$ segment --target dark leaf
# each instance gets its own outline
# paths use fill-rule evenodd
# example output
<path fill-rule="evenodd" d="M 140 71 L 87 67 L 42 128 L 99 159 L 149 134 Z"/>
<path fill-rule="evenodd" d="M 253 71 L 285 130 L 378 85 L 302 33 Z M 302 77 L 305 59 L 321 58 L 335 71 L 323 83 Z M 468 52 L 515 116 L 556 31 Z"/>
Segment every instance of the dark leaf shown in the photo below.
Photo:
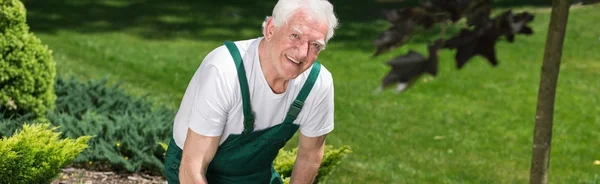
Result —
<path fill-rule="evenodd" d="M 398 24 L 393 26 L 384 32 L 373 42 L 377 49 L 373 56 L 377 56 L 383 53 L 400 46 L 404 44 L 408 40 L 409 36 L 412 31 L 412 24 L 410 21 L 406 21 L 401 24 Z"/>
<path fill-rule="evenodd" d="M 417 52 L 410 50 L 407 54 L 400 56 L 396 57 L 386 63 L 391 67 L 390 72 L 383 78 L 382 83 L 382 87 L 386 88 L 396 83 L 409 83 L 412 79 L 416 78 L 422 74 L 426 68 L 427 60 L 424 56 Z"/>
<path fill-rule="evenodd" d="M 434 44 L 428 46 L 429 55 L 428 62 L 426 70 L 426 72 L 434 76 L 437 76 L 438 70 L 438 56 L 437 54 L 438 50 L 442 48 L 444 44 L 444 41 L 440 39 L 434 42 Z"/>

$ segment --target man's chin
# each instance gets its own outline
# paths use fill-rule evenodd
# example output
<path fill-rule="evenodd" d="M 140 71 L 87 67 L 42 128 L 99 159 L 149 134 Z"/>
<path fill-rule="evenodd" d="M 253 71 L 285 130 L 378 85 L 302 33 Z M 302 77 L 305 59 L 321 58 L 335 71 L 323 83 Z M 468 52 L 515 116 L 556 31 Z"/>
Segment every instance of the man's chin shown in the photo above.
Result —
<path fill-rule="evenodd" d="M 280 74 L 282 74 L 281 76 L 285 77 L 287 79 L 292 79 L 297 77 L 298 75 L 297 68 L 283 68 L 283 69 Z"/>
<path fill-rule="evenodd" d="M 286 80 L 291 80 L 296 78 L 300 75 L 296 74 L 292 73 L 293 72 L 289 72 L 284 75 Z"/>

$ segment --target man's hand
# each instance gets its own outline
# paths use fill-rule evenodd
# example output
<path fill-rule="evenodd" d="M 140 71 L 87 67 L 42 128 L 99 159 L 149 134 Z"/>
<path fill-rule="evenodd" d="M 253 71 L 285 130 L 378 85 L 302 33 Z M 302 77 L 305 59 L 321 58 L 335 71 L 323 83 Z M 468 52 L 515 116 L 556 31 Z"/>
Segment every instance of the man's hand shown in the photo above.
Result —
<path fill-rule="evenodd" d="M 196 133 L 190 129 L 188 129 L 186 141 L 185 141 L 182 155 L 181 164 L 179 170 L 179 177 L 180 183 L 185 184 L 205 184 L 207 183 L 205 175 L 209 164 L 213 159 L 219 145 L 220 141 L 220 136 L 213 137 L 205 136 Z"/>
<path fill-rule="evenodd" d="M 326 135 L 321 136 L 317 137 L 308 137 L 300 133 L 299 140 L 298 153 L 290 181 L 291 184 L 311 184 L 313 183 L 323 158 L 324 152 L 325 141 Z"/>

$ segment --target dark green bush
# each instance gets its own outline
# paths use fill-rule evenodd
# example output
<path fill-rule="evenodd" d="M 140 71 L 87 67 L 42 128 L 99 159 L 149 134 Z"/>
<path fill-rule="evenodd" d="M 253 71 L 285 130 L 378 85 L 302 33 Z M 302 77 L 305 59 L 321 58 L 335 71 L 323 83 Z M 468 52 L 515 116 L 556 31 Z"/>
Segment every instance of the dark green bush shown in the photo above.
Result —
<path fill-rule="evenodd" d="M 129 114 L 130 115 L 147 115 L 153 113 L 172 113 L 164 115 L 169 116 L 175 115 L 174 112 L 164 106 L 159 105 L 155 103 L 147 96 L 138 97 L 127 93 L 120 87 L 120 83 L 109 85 L 108 78 L 104 78 L 97 80 L 89 80 L 84 82 L 77 80 L 74 76 L 62 77 L 56 79 L 55 91 L 57 96 L 55 112 L 69 114 L 80 117 L 88 111 L 92 111 L 100 115 L 106 116 L 108 115 L 117 116 Z"/>
<path fill-rule="evenodd" d="M 171 129 L 175 112 L 164 106 L 157 105 L 146 97 L 135 97 L 128 94 L 119 88 L 119 84 L 108 85 L 106 78 L 99 80 L 92 80 L 85 82 L 81 82 L 72 77 L 68 78 L 58 77 L 55 86 L 57 97 L 55 112 L 49 115 L 48 119 L 60 126 L 60 130 L 66 137 L 76 137 L 84 135 L 95 135 L 90 141 L 90 148 L 83 151 L 74 161 L 81 166 L 109 166 L 112 170 L 134 172 L 142 170 L 158 173 L 162 173 L 164 158 L 164 151 L 158 142 L 167 142 L 171 136 Z"/>
<path fill-rule="evenodd" d="M 11 137 L 5 137 L 0 140 L 0 183 L 22 184 L 39 183 L 49 183 L 61 173 L 61 169 L 68 165 L 79 153 L 87 147 L 87 141 L 91 138 L 88 136 L 84 136 L 74 139 L 59 139 L 60 133 L 54 131 L 57 127 L 50 127 L 50 124 L 25 124 L 21 129 Z"/>
<path fill-rule="evenodd" d="M 82 82 L 71 76 L 67 78 L 60 77 L 56 78 L 55 87 L 57 97 L 55 110 L 47 115 L 47 119 L 55 125 L 61 127 L 57 130 L 62 132 L 64 137 L 74 138 L 86 135 L 96 136 L 89 141 L 90 148 L 85 150 L 74 159 L 73 163 L 80 167 L 99 169 L 111 169 L 117 171 L 135 172 L 142 170 L 162 174 L 164 159 L 164 152 L 159 143 L 168 142 L 172 132 L 172 124 L 175 111 L 154 103 L 148 97 L 135 97 L 120 89 L 119 84 L 107 85 L 107 78 Z M 35 118 L 32 114 L 16 115 L 8 116 L 3 114 L 2 106 L 0 108 L 0 116 L 8 117 L 0 120 L 0 137 L 12 135 L 25 121 L 29 121 Z"/>
<path fill-rule="evenodd" d="M 26 12 L 22 3 L 17 0 L 0 0 L 0 107 L 3 107 L 3 114 L 9 116 L 16 114 L 24 114 L 32 112 L 39 117 L 44 116 L 46 112 L 53 109 L 56 96 L 53 89 L 53 85 L 55 80 L 55 64 L 52 58 L 51 50 L 38 39 L 34 34 L 29 32 L 29 28 L 26 23 Z"/>

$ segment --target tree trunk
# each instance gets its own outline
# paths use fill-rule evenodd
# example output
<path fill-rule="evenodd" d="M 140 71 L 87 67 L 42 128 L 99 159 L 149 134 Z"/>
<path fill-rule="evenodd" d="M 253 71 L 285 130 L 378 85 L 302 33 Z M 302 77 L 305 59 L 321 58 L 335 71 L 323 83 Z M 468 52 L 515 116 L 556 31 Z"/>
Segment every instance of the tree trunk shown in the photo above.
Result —
<path fill-rule="evenodd" d="M 567 0 L 553 0 L 552 10 L 548 33 L 547 37 L 543 63 L 541 73 L 540 83 L 538 95 L 538 99 L 534 134 L 532 160 L 530 174 L 530 184 L 544 184 L 548 183 L 548 172 L 550 157 L 551 140 L 552 136 L 553 114 L 556 88 L 560 66 L 563 45 L 570 4 Z"/>

